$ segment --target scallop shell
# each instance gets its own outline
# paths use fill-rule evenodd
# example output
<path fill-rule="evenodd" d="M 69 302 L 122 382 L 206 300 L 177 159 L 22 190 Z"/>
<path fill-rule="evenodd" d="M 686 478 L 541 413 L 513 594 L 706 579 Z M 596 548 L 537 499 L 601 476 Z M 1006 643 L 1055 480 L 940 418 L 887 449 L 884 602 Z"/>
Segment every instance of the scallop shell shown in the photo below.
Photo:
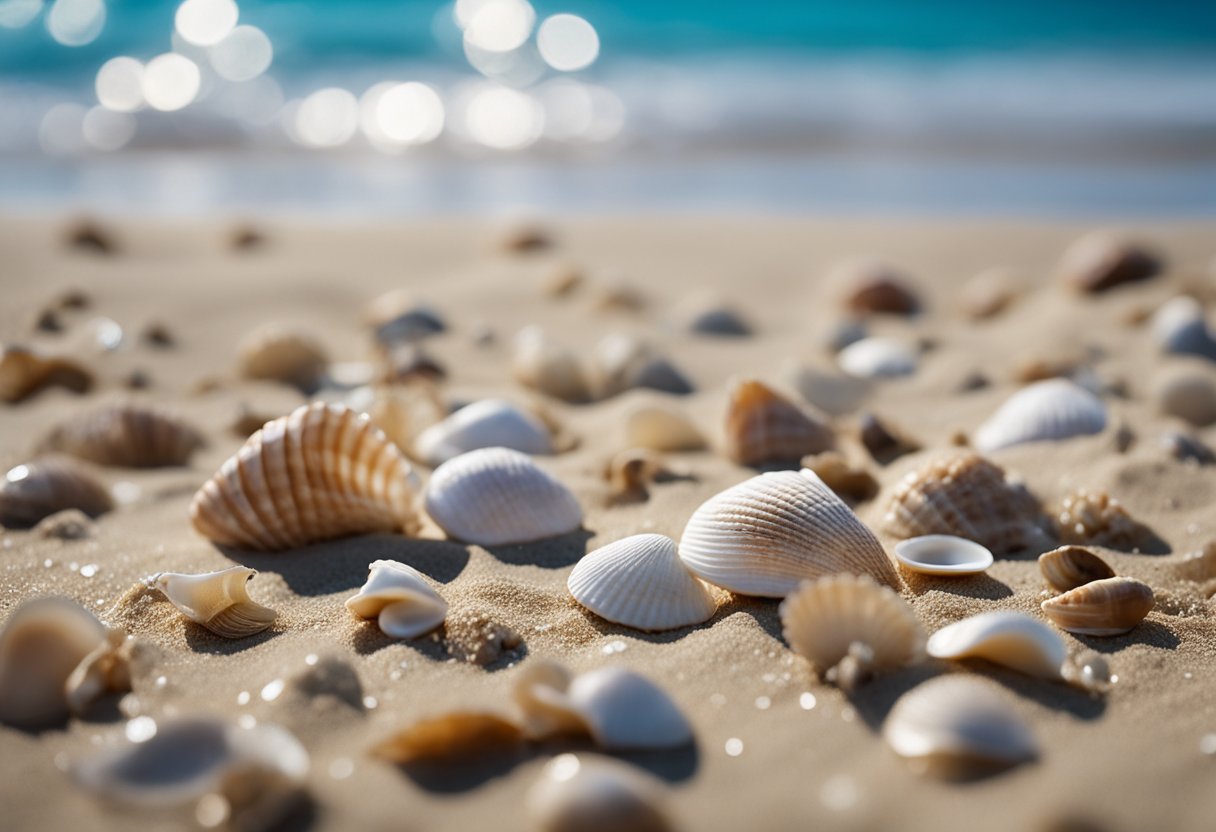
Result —
<path fill-rule="evenodd" d="M 674 828 L 664 808 L 664 789 L 660 782 L 631 766 L 613 759 L 565 753 L 555 757 L 546 764 L 539 778 L 529 790 L 526 799 L 526 809 L 534 828 L 544 832 L 669 832 Z"/>
<path fill-rule="evenodd" d="M 572 532 L 582 524 L 582 511 L 576 498 L 562 483 L 540 468 L 527 455 L 505 448 L 487 448 L 466 453 L 443 464 L 434 471 L 424 495 L 426 511 L 450 537 L 481 545 L 523 543 Z"/>
<path fill-rule="evenodd" d="M 546 425 L 535 416 L 507 401 L 499 399 L 486 399 L 467 405 L 442 421 L 421 432 L 414 441 L 414 453 L 423 461 L 432 466 L 437 466 L 461 454 L 474 450 L 491 447 L 503 447 L 529 454 L 549 454 L 554 452 L 552 439 Z"/>
<path fill-rule="evenodd" d="M 600 397 L 606 398 L 630 389 L 647 388 L 678 395 L 691 393 L 695 389 L 689 379 L 663 356 L 658 354 L 645 342 L 631 336 L 617 334 L 605 337 L 596 346 L 593 352 L 593 371 L 596 391 Z"/>
<path fill-rule="evenodd" d="M 60 386 L 77 393 L 87 392 L 93 385 L 93 376 L 87 369 L 67 359 L 43 355 L 21 346 L 9 344 L 0 349 L 0 401 L 11 403 L 20 402 L 47 387 Z"/>
<path fill-rule="evenodd" d="M 577 403 L 589 401 L 591 397 L 590 387 L 585 370 L 578 358 L 573 352 L 551 340 L 539 328 L 529 327 L 519 333 L 516 338 L 512 364 L 513 375 L 520 384 L 543 393 L 568 402 Z"/>
<path fill-rule="evenodd" d="M 152 578 L 152 583 L 185 617 L 224 638 L 236 639 L 250 636 L 268 629 L 276 618 L 276 612 L 252 601 L 248 596 L 247 584 L 258 573 L 254 570 L 240 565 L 225 570 L 198 574 L 160 573 Z"/>
<path fill-rule="evenodd" d="M 377 560 L 370 564 L 368 580 L 356 595 L 346 601 L 347 608 L 360 618 L 369 619 L 375 618 L 382 632 L 393 638 L 412 639 L 431 631 L 442 624 L 448 611 L 448 604 L 427 582 L 419 571 L 407 565 L 392 560 Z"/>
<path fill-rule="evenodd" d="M 1102 292 L 1122 284 L 1151 278 L 1161 270 L 1162 264 L 1156 255 L 1138 244 L 1108 232 L 1093 232 L 1077 239 L 1064 251 L 1057 269 L 1060 279 L 1073 289 L 1088 293 Z"/>
<path fill-rule="evenodd" d="M 1008 482 L 1004 470 L 977 454 L 961 453 L 932 460 L 921 468 L 911 472 L 899 483 L 890 499 L 883 521 L 883 529 L 900 538 L 937 534 L 953 535 L 977 542 L 999 555 L 1045 543 L 1048 539 L 1045 516 L 1041 512 L 1037 502 L 1024 487 Z"/>
<path fill-rule="evenodd" d="M 1067 545 L 1042 554 L 1038 559 L 1039 568 L 1045 580 L 1051 587 L 1059 592 L 1065 592 L 1096 580 L 1100 580 L 1117 576 L 1115 572 L 1102 558 L 1090 551 L 1079 546 Z"/>
<path fill-rule="evenodd" d="M 911 375 L 916 372 L 919 358 L 918 351 L 912 346 L 894 339 L 876 336 L 871 336 L 854 342 L 842 349 L 837 356 L 838 364 L 843 371 L 854 377 L 868 379 L 893 378 Z"/>
<path fill-rule="evenodd" d="M 70 458 L 47 457 L 10 468 L 0 486 L 0 525 L 13 528 L 31 527 L 50 515 L 69 509 L 78 509 L 93 518 L 113 509 L 113 501 L 107 487 L 94 477 L 88 468 Z"/>
<path fill-rule="evenodd" d="M 976 432 L 974 442 L 976 448 L 985 453 L 1028 442 L 1057 441 L 1079 436 L 1096 434 L 1105 429 L 1107 421 L 1106 408 L 1102 401 L 1087 390 L 1068 380 L 1055 378 L 1042 381 L 1027 386 L 1010 397 Z"/>
<path fill-rule="evenodd" d="M 926 651 L 935 658 L 950 659 L 980 658 L 1037 677 L 1057 680 L 1062 678 L 1062 669 L 1067 658 L 1067 651 L 1063 641 L 1058 634 L 1042 621 L 1020 612 L 999 610 L 974 615 L 940 629 L 929 638 Z"/>
<path fill-rule="evenodd" d="M 371 752 L 380 758 L 402 765 L 482 759 L 488 754 L 514 750 L 520 746 L 523 738 L 521 730 L 515 723 L 497 714 L 471 711 L 457 711 L 430 718 L 425 718 L 394 734 L 374 747 Z"/>
<path fill-rule="evenodd" d="M 307 393 L 315 390 L 323 377 L 328 363 L 328 356 L 323 346 L 310 335 L 275 326 L 256 331 L 246 338 L 239 347 L 238 368 L 239 375 L 248 379 L 276 381 L 291 385 Z"/>
<path fill-rule="evenodd" d="M 1181 419 L 1197 427 L 1204 427 L 1216 422 L 1216 382 L 1210 372 L 1198 366 L 1189 366 L 1180 368 L 1166 375 L 1157 386 L 1156 394 L 1157 404 L 1161 412 Z"/>
<path fill-rule="evenodd" d="M 1113 577 L 1090 582 L 1041 603 L 1042 610 L 1060 628 L 1076 634 L 1095 636 L 1112 636 L 1128 632 L 1141 622 L 1154 606 L 1154 596 L 1151 588 L 1142 582 L 1126 577 Z"/>
<path fill-rule="evenodd" d="M 1068 544 L 1091 544 L 1124 551 L 1134 550 L 1146 547 L 1156 538 L 1151 529 L 1132 518 L 1118 501 L 1104 491 L 1090 492 L 1084 489 L 1080 489 L 1065 497 L 1056 516 L 1059 541 Z"/>
<path fill-rule="evenodd" d="M 894 546 L 894 555 L 901 565 L 914 572 L 936 575 L 970 575 L 982 573 L 993 564 L 993 555 L 987 548 L 973 541 L 951 535 L 925 535 L 902 540 Z"/>
<path fill-rule="evenodd" d="M 739 594 L 784 598 L 804 580 L 842 572 L 869 575 L 892 587 L 900 585 L 894 568 L 875 536 L 840 499 L 812 471 L 764 473 L 723 491 L 700 506 L 688 522 L 679 545 L 679 555 L 689 569 L 704 580 Z"/>
<path fill-rule="evenodd" d="M 366 306 L 364 314 L 366 322 L 372 329 L 376 342 L 382 346 L 420 341 L 441 333 L 447 330 L 446 323 L 433 307 L 418 299 L 410 289 L 396 289 L 379 296 Z"/>
<path fill-rule="evenodd" d="M 193 452 L 205 444 L 202 435 L 192 427 L 174 416 L 154 408 L 136 404 L 121 404 L 102 408 L 78 415 L 53 430 L 42 443 L 41 450 L 65 453 L 100 465 L 141 468 L 187 465 Z"/>
<path fill-rule="evenodd" d="M 858 258 L 841 263 L 833 269 L 828 279 L 831 283 L 847 285 L 845 303 L 848 309 L 857 314 L 870 314 L 874 313 L 904 315 L 912 315 L 919 311 L 920 303 L 917 294 L 907 282 L 905 277 L 888 265 L 874 258 Z"/>
<path fill-rule="evenodd" d="M 806 455 L 829 450 L 834 446 L 835 439 L 831 429 L 761 382 L 754 380 L 740 380 L 735 383 L 731 391 L 725 420 L 725 449 L 729 458 L 742 465 L 759 465 L 771 462 L 794 462 Z"/>
<path fill-rule="evenodd" d="M 700 624 L 713 616 L 717 606 L 714 596 L 699 579 L 689 573 L 678 557 L 676 544 L 671 538 L 657 534 L 639 534 L 622 539 L 587 554 L 575 566 L 567 582 L 570 593 L 578 603 L 607 620 L 640 630 L 659 631 Z"/>
<path fill-rule="evenodd" d="M 1198 356 L 1216 361 L 1216 340 L 1208 326 L 1203 308 L 1195 299 L 1185 296 L 1178 296 L 1166 302 L 1153 315 L 1150 326 L 1154 339 L 1167 353 Z"/>
<path fill-rule="evenodd" d="M 412 505 L 413 473 L 397 448 L 368 419 L 341 405 L 313 403 L 266 424 L 196 493 L 189 511 L 195 530 L 218 545 L 270 551 L 294 548 L 316 541 L 375 532 L 414 533 L 419 523 Z"/>
<path fill-rule="evenodd" d="M 691 451 L 703 449 L 706 445 L 706 439 L 690 419 L 680 411 L 670 407 L 659 405 L 649 405 L 636 408 L 628 413 L 625 419 L 626 444 L 631 447 L 649 448 L 658 451 Z"/>
<path fill-rule="evenodd" d="M 917 661 L 923 656 L 925 635 L 918 619 L 907 603 L 888 587 L 878 585 L 868 575 L 837 574 L 806 582 L 782 602 L 779 609 L 785 638 L 793 650 L 806 658 L 823 677 L 849 691 L 875 673 L 892 670 Z"/>
<path fill-rule="evenodd" d="M 894 751 L 928 773 L 948 778 L 965 777 L 1002 770 L 1038 757 L 1038 746 L 1029 726 L 1014 709 L 1011 697 L 994 682 L 972 676 L 948 675 L 930 680 L 908 692 L 895 703 L 884 724 L 883 737 Z"/>

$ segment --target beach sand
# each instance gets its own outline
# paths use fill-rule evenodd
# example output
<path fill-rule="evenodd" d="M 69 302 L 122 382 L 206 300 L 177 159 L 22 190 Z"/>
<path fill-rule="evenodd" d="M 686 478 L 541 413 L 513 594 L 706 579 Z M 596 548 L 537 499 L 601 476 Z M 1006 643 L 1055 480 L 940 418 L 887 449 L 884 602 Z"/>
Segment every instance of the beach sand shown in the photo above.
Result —
<path fill-rule="evenodd" d="M 1166 253 L 1170 267 L 1162 277 L 1087 298 L 1065 290 L 1052 274 L 1062 249 L 1089 226 L 1067 222 L 586 219 L 554 222 L 550 249 L 515 255 L 495 248 L 496 225 L 472 220 L 372 224 L 265 221 L 263 246 L 230 250 L 228 222 L 114 222 L 114 255 L 71 250 L 61 242 L 66 219 L 9 219 L 0 223 L 0 337 L 76 354 L 98 373 L 97 389 L 83 397 L 56 388 L 0 410 L 0 462 L 20 465 L 49 427 L 85 408 L 132 397 L 165 406 L 205 432 L 209 444 L 183 468 L 102 471 L 132 499 L 98 520 L 92 539 L 64 541 L 6 530 L 0 552 L 0 619 L 28 598 L 70 596 L 143 645 L 127 715 L 245 714 L 290 728 L 311 753 L 310 807 L 292 821 L 316 829 L 528 829 L 523 796 L 553 753 L 589 747 L 572 742 L 538 746 L 517 760 L 432 777 L 411 775 L 366 754 L 395 727 L 458 707 L 503 707 L 519 663 L 555 658 L 577 671 L 623 664 L 659 681 L 693 722 L 695 748 L 622 756 L 667 784 L 672 815 L 682 829 L 1211 829 L 1216 812 L 1216 759 L 1200 743 L 1216 729 L 1216 616 L 1201 585 L 1179 577 L 1178 562 L 1216 537 L 1216 468 L 1176 462 L 1158 444 L 1162 432 L 1184 426 L 1157 411 L 1153 392 L 1165 369 L 1204 362 L 1160 355 L 1142 316 L 1184 289 L 1212 298 L 1212 224 L 1147 224 L 1132 229 Z M 449 403 L 492 394 L 530 401 L 508 371 L 512 336 L 530 323 L 586 355 L 602 336 L 622 331 L 646 336 L 693 380 L 698 391 L 677 401 L 711 437 L 721 430 L 727 380 L 745 374 L 781 384 L 800 366 L 832 373 L 827 334 L 843 317 L 839 290 L 823 277 L 839 258 L 873 253 L 909 272 L 927 308 L 917 318 L 875 320 L 873 332 L 933 340 L 915 376 L 872 383 L 858 407 L 835 420 L 843 436 L 863 409 L 892 420 L 926 448 L 882 468 L 846 445 L 880 479 L 884 493 L 856 509 L 877 530 L 886 496 L 902 475 L 975 428 L 1018 388 L 1016 369 L 1028 360 L 1079 356 L 1100 380 L 1127 392 L 1108 398 L 1112 423 L 1102 435 L 1001 450 L 990 455 L 1050 508 L 1076 487 L 1108 491 L 1169 546 L 1164 555 L 1100 551 L 1119 573 L 1144 580 L 1157 591 L 1158 607 L 1129 634 L 1110 638 L 1064 637 L 1071 650 L 1090 648 L 1105 655 L 1119 680 L 1104 697 L 978 662 L 956 665 L 933 660 L 874 680 L 849 697 L 822 682 L 783 642 L 776 601 L 733 597 L 705 625 L 652 635 L 607 623 L 575 606 L 564 586 L 572 566 L 586 551 L 634 533 L 657 532 L 677 537 L 702 500 L 754 474 L 715 451 L 669 454 L 668 463 L 689 476 L 653 486 L 646 501 L 611 506 L 599 471 L 624 444 L 624 414 L 664 395 L 640 390 L 588 405 L 545 404 L 578 447 L 537 461 L 575 491 L 585 511 L 584 531 L 536 544 L 487 548 L 446 541 L 373 535 L 269 554 L 223 553 L 193 531 L 186 515 L 191 495 L 243 442 L 228 429 L 243 404 L 272 418 L 305 401 L 290 387 L 236 379 L 236 344 L 268 321 L 296 326 L 320 338 L 336 361 L 365 361 L 370 354 L 362 307 L 389 288 L 412 287 L 445 317 L 450 329 L 427 344 L 450 375 L 442 390 Z M 882 742 L 881 723 L 897 697 L 929 678 L 947 672 L 981 673 L 1009 691 L 1041 745 L 1038 760 L 974 783 L 947 783 L 918 776 Z M 0 726 L 0 802 L 4 829 L 196 829 L 192 810 L 147 814 L 105 807 L 62 770 L 123 735 L 122 717 L 111 700 L 87 718 L 35 734 Z M 486 667 L 453 657 L 438 637 L 393 642 L 343 607 L 377 558 L 400 559 L 429 575 L 455 610 L 481 611 L 522 635 L 524 646 Z M 258 569 L 251 595 L 280 613 L 271 631 L 237 642 L 217 638 L 154 598 L 115 606 L 150 572 L 221 570 L 235 560 Z M 905 593 L 929 632 L 975 612 L 1005 608 L 1033 614 L 1047 594 L 1032 553 L 1000 559 L 982 578 L 909 578 Z M 735 303 L 755 328 L 751 337 L 718 338 L 689 334 L 673 322 L 684 298 L 707 289 Z M 959 313 L 958 290 L 968 278 L 993 265 L 1013 268 L 1025 291 L 1004 315 L 976 323 Z M 91 309 L 63 313 L 64 333 L 31 333 L 36 314 L 72 288 L 88 294 Z M 103 354 L 90 344 L 90 321 L 100 316 L 119 322 L 128 336 L 123 348 Z M 545 295 L 544 284 L 563 263 L 583 270 L 583 283 L 563 299 Z M 603 291 L 624 284 L 646 302 L 636 311 L 599 309 Z M 140 342 L 139 332 L 154 321 L 168 328 L 175 345 L 160 350 Z M 345 666 L 359 685 L 331 683 L 315 670 Z M 121 383 L 135 369 L 147 373 L 149 388 L 130 394 Z M 1124 423 L 1138 439 L 1121 454 L 1111 436 Z M 992 382 L 981 390 L 960 389 L 975 370 Z M 263 688 L 281 678 L 284 692 L 265 702 Z M 1196 433 L 1214 444 L 1216 427 Z"/>

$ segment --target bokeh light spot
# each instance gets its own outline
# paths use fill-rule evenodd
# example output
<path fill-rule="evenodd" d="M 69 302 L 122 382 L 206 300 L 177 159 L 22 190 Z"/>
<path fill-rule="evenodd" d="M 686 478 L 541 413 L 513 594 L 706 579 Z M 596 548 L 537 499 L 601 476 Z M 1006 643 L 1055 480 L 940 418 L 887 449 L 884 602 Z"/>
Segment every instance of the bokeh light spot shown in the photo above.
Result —
<path fill-rule="evenodd" d="M 116 112 L 133 112 L 145 106 L 143 87 L 145 68 L 141 62 L 129 56 L 120 56 L 107 61 L 98 71 L 95 82 L 96 93 L 99 101 L 103 106 Z"/>
<path fill-rule="evenodd" d="M 211 48 L 209 55 L 211 66 L 220 77 L 230 81 L 238 82 L 251 80 L 259 76 L 269 68 L 273 59 L 273 46 L 268 36 L 258 27 L 247 25 L 241 25 L 232 30 L 225 38 Z"/>
<path fill-rule="evenodd" d="M 82 152 L 87 149 L 84 138 L 82 126 L 86 111 L 84 107 L 71 103 L 64 103 L 51 108 L 42 118 L 39 128 L 39 142 L 44 152 L 50 155 L 68 155 Z M 8 478 L 12 481 L 13 472 L 9 471 Z"/>
<path fill-rule="evenodd" d="M 359 104 L 354 94 L 342 88 L 326 88 L 313 93 L 301 102 L 294 115 L 293 124 L 295 137 L 305 145 L 318 148 L 328 148 L 343 145 L 351 139 L 358 128 L 359 118 Z"/>
<path fill-rule="evenodd" d="M 175 27 L 178 34 L 188 42 L 196 45 L 207 46 L 217 44 L 232 32 L 239 18 L 239 8 L 234 0 L 186 0 L 178 7 L 175 17 Z"/>
<path fill-rule="evenodd" d="M 108 152 L 119 150 L 130 142 L 136 132 L 136 119 L 130 113 L 114 111 L 103 106 L 98 106 L 89 110 L 83 118 L 82 129 L 84 140 L 94 149 Z"/>
<path fill-rule="evenodd" d="M 376 105 L 376 120 L 383 135 L 393 142 L 410 145 L 424 144 L 437 138 L 442 130 L 444 122 L 444 108 L 442 100 L 436 91 L 427 85 L 415 81 L 392 86 L 380 95 Z"/>
<path fill-rule="evenodd" d="M 598 57 L 600 46 L 598 34 L 592 25 L 582 17 L 570 14 L 556 14 L 544 20 L 538 29 L 537 44 L 541 56 L 549 66 L 558 71 L 577 71 L 591 65 Z"/>
<path fill-rule="evenodd" d="M 465 126 L 471 138 L 478 143 L 490 148 L 501 150 L 518 150 L 533 144 L 542 134 L 544 126 L 544 112 L 539 102 L 529 95 L 509 88 L 493 87 L 477 92 L 469 102 L 465 114 Z"/>
<path fill-rule="evenodd" d="M 0 0 L 0 27 L 15 29 L 24 27 L 33 21 L 41 11 L 44 4 L 43 0 Z"/>
<path fill-rule="evenodd" d="M 528 40 L 535 24 L 535 12 L 528 0 L 486 0 L 472 14 L 464 30 L 465 41 L 476 47 L 493 52 L 505 52 L 519 48 Z M 460 3 L 457 7 L 458 21 L 460 18 Z"/>
<path fill-rule="evenodd" d="M 69 46 L 81 46 L 92 42 L 102 33 L 106 19 L 106 7 L 103 0 L 56 0 L 48 12 L 46 19 L 46 27 L 52 38 L 62 45 Z"/>
<path fill-rule="evenodd" d="M 168 112 L 182 109 L 194 100 L 200 90 L 201 76 L 198 66 L 186 57 L 175 53 L 165 53 L 151 60 L 144 69 L 143 92 L 148 105 L 155 109 Z"/>

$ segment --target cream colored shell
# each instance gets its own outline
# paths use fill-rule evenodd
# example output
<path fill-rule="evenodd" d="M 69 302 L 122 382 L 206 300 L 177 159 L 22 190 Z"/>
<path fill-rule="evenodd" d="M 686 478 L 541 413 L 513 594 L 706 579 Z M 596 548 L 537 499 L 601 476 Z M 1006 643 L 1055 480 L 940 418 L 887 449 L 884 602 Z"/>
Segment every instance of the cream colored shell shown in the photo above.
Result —
<path fill-rule="evenodd" d="M 268 629 L 276 617 L 275 611 L 254 602 L 248 595 L 247 585 L 258 572 L 243 566 L 235 566 L 225 570 L 198 574 L 160 573 L 151 580 L 153 584 L 188 619 L 225 638 L 236 639 L 246 637 Z"/>
<path fill-rule="evenodd" d="M 1031 384 L 1011 396 L 975 433 L 974 444 L 979 451 L 988 453 L 1011 446 L 1032 442 L 1065 440 L 1073 437 L 1096 434 L 1105 429 L 1107 422 L 1106 408 L 1102 401 L 1087 390 L 1066 379 L 1054 378 Z"/>
<path fill-rule="evenodd" d="M 736 380 L 731 390 L 724 426 L 725 451 L 729 458 L 742 465 L 758 465 L 770 462 L 794 462 L 806 455 L 818 453 L 833 448 L 835 440 L 830 428 L 763 383 L 755 380 Z"/>
<path fill-rule="evenodd" d="M 1076 634 L 1096 636 L 1112 636 L 1128 632 L 1143 620 L 1155 605 L 1153 590 L 1142 582 L 1126 577 L 1112 577 L 1088 583 L 1041 603 L 1042 610 L 1060 628 Z"/>
<path fill-rule="evenodd" d="M 414 441 L 414 452 L 419 459 L 431 466 L 437 466 L 463 453 L 489 447 L 503 447 L 532 455 L 553 453 L 554 447 L 549 431 L 542 421 L 532 414 L 507 401 L 499 399 L 486 399 L 469 404 L 438 423 L 422 431 Z"/>
<path fill-rule="evenodd" d="M 526 808 L 535 828 L 542 832 L 669 832 L 673 827 L 665 809 L 665 789 L 659 781 L 630 765 L 610 758 L 564 753 L 553 758 L 547 763 L 526 796 Z"/>
<path fill-rule="evenodd" d="M 516 336 L 511 368 L 516 380 L 524 386 L 568 402 L 586 402 L 592 397 L 586 370 L 576 354 L 551 339 L 538 328 L 530 326 Z"/>
<path fill-rule="evenodd" d="M 1096 554 L 1079 546 L 1066 545 L 1040 555 L 1038 564 L 1043 577 L 1051 587 L 1059 592 L 1066 592 L 1093 581 L 1114 577 L 1116 573 L 1105 561 Z"/>
<path fill-rule="evenodd" d="M 630 447 L 642 447 L 660 451 L 689 451 L 703 449 L 706 445 L 705 437 L 687 415 L 673 407 L 662 405 L 645 405 L 630 411 L 625 418 L 626 445 Z"/>
<path fill-rule="evenodd" d="M 381 631 L 393 638 L 412 639 L 431 631 L 443 623 L 449 605 L 426 581 L 422 574 L 408 565 L 389 560 L 377 560 L 369 565 L 369 577 L 358 593 L 346 601 L 347 608 L 358 617 L 366 619 L 376 619 Z"/>
<path fill-rule="evenodd" d="M 1016 611 L 996 610 L 975 615 L 941 628 L 929 638 L 927 652 L 935 658 L 953 659 L 980 658 L 1034 676 L 1050 679 L 1060 679 L 1067 656 L 1066 648 L 1062 639 L 1052 628 L 1040 620 Z"/>
<path fill-rule="evenodd" d="M 254 332 L 243 341 L 239 349 L 239 373 L 242 377 L 250 379 L 278 381 L 307 391 L 315 388 L 323 377 L 328 361 L 325 349 L 316 339 L 306 334 L 277 326 L 271 326 Z"/>

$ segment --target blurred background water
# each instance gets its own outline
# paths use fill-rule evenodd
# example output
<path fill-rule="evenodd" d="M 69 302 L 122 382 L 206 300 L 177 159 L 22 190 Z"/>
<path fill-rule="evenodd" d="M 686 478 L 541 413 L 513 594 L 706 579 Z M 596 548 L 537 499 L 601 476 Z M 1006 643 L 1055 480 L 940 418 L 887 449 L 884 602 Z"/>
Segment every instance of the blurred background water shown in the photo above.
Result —
<path fill-rule="evenodd" d="M 76 207 L 160 214 L 259 209 L 337 215 L 493 212 L 507 210 L 901 213 L 1080 214 L 1203 216 L 1216 215 L 1216 3 L 1211 0 L 993 0 L 894 0 L 729 2 L 725 0 L 457 0 L 0 0 L 0 207 L 24 211 Z"/>

